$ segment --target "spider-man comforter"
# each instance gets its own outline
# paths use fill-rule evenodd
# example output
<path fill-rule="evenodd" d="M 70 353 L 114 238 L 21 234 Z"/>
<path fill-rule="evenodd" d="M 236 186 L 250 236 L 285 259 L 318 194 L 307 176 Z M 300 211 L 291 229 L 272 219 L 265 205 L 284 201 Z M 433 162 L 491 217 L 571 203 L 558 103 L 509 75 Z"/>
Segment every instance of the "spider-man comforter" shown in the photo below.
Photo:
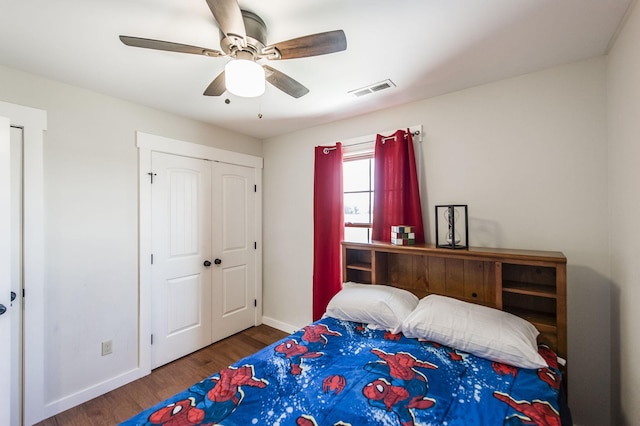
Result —
<path fill-rule="evenodd" d="M 555 354 L 541 347 L 541 353 L 552 367 L 538 370 L 520 369 L 481 358 L 433 343 L 368 329 L 359 324 L 325 318 L 246 358 L 123 423 L 123 425 L 185 425 L 208 424 L 237 425 L 305 425 L 516 425 L 523 424 L 560 425 L 558 391 L 560 383 Z"/>

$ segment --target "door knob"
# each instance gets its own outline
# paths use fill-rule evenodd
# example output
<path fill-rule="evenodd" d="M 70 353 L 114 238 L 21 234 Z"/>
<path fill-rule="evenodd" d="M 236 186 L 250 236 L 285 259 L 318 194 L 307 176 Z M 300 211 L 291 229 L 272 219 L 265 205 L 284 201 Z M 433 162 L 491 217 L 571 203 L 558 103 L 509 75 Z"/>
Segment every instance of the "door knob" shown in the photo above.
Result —
<path fill-rule="evenodd" d="M 222 262 L 222 260 L 218 258 L 217 257 L 214 261 L 214 262 L 216 265 L 220 265 Z"/>
<path fill-rule="evenodd" d="M 204 262 L 204 266 L 207 267 L 211 266 L 211 262 L 209 260 L 205 260 Z"/>
<path fill-rule="evenodd" d="M 12 291 L 11 292 L 11 297 L 10 299 L 12 303 L 16 298 L 16 293 Z"/>
<path fill-rule="evenodd" d="M 0 304 L 0 315 L 2 315 L 6 312 L 7 308 L 2 304 Z"/>

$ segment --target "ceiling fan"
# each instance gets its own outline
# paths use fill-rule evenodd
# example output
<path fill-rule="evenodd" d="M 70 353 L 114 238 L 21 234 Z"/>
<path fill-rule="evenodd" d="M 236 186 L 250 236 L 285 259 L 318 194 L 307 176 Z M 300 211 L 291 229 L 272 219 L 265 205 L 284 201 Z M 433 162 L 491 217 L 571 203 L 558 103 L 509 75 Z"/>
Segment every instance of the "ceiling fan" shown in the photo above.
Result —
<path fill-rule="evenodd" d="M 158 40 L 120 35 L 120 39 L 125 45 L 158 50 L 201 55 L 215 57 L 228 56 L 232 58 L 221 73 L 211 82 L 204 92 L 205 96 L 220 96 L 227 90 L 237 95 L 250 97 L 262 95 L 265 80 L 287 94 L 295 98 L 300 98 L 309 92 L 308 88 L 289 76 L 265 64 L 261 65 L 256 62 L 261 59 L 270 60 L 277 60 L 301 58 L 327 54 L 346 50 L 346 38 L 343 30 L 338 30 L 312 34 L 269 45 L 265 44 L 267 32 L 265 22 L 256 14 L 246 10 L 241 10 L 236 0 L 206 0 L 219 27 L 221 40 L 220 45 L 222 51 L 206 48 Z M 244 76 L 236 68 L 247 67 L 253 74 L 254 81 Z M 257 84 L 257 88 L 253 88 L 252 81 Z"/>

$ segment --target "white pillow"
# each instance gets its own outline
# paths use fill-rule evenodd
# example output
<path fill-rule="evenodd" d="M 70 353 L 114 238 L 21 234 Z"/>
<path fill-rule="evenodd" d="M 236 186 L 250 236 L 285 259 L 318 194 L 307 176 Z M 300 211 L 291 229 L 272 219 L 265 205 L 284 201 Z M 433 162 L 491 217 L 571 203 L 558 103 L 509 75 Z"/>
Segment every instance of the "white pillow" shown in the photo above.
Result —
<path fill-rule="evenodd" d="M 348 282 L 343 284 L 343 289 L 330 300 L 325 315 L 344 320 L 365 323 L 374 328 L 381 328 L 397 334 L 401 331 L 403 320 L 411 313 L 418 303 L 418 297 L 405 290 L 384 285 L 360 284 Z"/>
<path fill-rule="evenodd" d="M 402 331 L 406 337 L 421 338 L 449 346 L 490 360 L 525 368 L 546 368 L 547 364 L 538 353 L 536 339 L 539 332 L 532 324 L 525 320 L 509 313 L 443 296 L 432 294 L 422 299 L 416 308 L 404 321 Z"/>

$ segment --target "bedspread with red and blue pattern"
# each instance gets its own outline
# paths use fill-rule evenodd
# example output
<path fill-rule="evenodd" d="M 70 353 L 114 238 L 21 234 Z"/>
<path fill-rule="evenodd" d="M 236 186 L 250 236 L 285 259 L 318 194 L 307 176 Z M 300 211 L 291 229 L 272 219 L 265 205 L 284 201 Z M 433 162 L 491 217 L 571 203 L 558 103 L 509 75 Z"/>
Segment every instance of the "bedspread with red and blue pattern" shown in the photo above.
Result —
<path fill-rule="evenodd" d="M 540 351 L 551 367 L 540 369 L 522 369 L 484 359 L 431 342 L 407 338 L 402 335 L 368 329 L 364 325 L 330 318 L 324 318 L 215 374 L 155 406 L 140 413 L 121 425 L 268 425 L 272 426 L 359 425 L 560 425 L 559 405 L 560 372 L 557 367 L 556 355 L 550 350 L 541 346 Z"/>

